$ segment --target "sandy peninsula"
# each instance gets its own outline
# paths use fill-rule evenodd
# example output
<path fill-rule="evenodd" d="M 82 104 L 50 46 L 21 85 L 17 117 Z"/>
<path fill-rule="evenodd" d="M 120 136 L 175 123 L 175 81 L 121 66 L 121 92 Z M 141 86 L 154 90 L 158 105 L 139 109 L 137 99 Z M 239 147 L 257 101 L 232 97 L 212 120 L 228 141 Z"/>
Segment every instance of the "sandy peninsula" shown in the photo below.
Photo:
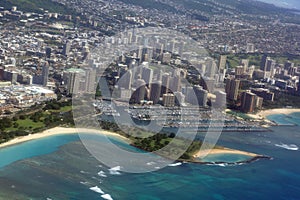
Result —
<path fill-rule="evenodd" d="M 204 157 L 208 155 L 225 154 L 235 154 L 248 156 L 253 157 L 261 156 L 260 155 L 248 152 L 237 150 L 225 148 L 221 149 L 217 149 L 205 150 L 201 150 L 195 154 L 194 155 L 195 158 L 200 158 Z"/>
<path fill-rule="evenodd" d="M 99 130 L 83 128 L 70 128 L 58 127 L 54 127 L 56 128 L 49 129 L 39 133 L 31 134 L 26 136 L 18 137 L 7 142 L 0 144 L 0 148 L 1 148 L 18 144 L 24 142 L 28 141 L 33 140 L 39 139 L 51 136 L 59 135 L 72 134 L 85 133 L 100 134 L 109 136 L 113 136 L 118 137 L 124 140 L 124 141 L 128 141 L 128 139 L 116 133 L 108 131 L 103 130 Z"/>

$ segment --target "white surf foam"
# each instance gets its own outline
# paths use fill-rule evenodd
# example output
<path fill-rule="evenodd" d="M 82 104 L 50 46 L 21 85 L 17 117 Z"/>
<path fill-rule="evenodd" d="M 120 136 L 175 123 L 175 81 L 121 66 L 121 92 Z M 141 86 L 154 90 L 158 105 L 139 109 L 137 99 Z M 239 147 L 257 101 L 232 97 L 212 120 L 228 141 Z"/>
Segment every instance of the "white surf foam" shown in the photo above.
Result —
<path fill-rule="evenodd" d="M 300 148 L 296 145 L 294 144 L 287 145 L 289 144 L 285 144 L 281 143 L 283 144 L 275 144 L 275 146 L 289 150 L 296 151 Z"/>
<path fill-rule="evenodd" d="M 101 194 L 106 194 L 97 186 L 94 187 L 88 188 L 93 191 Z"/>
<path fill-rule="evenodd" d="M 145 164 L 149 165 L 147 166 L 151 166 L 157 163 L 153 162 L 149 162 Z"/>
<path fill-rule="evenodd" d="M 110 169 L 109 168 L 109 173 L 112 175 L 121 175 L 121 173 L 119 172 L 121 169 L 121 167 L 119 166 L 115 166 L 117 167 L 114 167 Z"/>
<path fill-rule="evenodd" d="M 222 167 L 226 167 L 229 165 L 226 163 L 220 163 L 218 164 L 214 163 L 216 164 L 211 163 L 206 165 L 213 166 L 218 166 Z"/>
<path fill-rule="evenodd" d="M 81 182 L 83 181 L 79 182 L 84 185 L 86 185 L 90 183 L 88 182 Z"/>
<path fill-rule="evenodd" d="M 171 167 L 174 167 L 182 165 L 182 163 L 180 162 L 176 163 L 170 164 L 167 166 Z"/>
<path fill-rule="evenodd" d="M 103 197 L 101 198 L 108 200 L 112 200 L 114 199 L 110 196 L 112 195 L 106 194 L 104 194 L 100 196 Z"/>
<path fill-rule="evenodd" d="M 100 171 L 99 173 L 98 171 L 98 175 L 102 177 L 107 177 L 107 176 L 104 171 Z"/>
<path fill-rule="evenodd" d="M 228 166 L 228 164 L 224 163 L 220 163 L 222 164 L 215 164 L 213 165 L 224 167 Z"/>

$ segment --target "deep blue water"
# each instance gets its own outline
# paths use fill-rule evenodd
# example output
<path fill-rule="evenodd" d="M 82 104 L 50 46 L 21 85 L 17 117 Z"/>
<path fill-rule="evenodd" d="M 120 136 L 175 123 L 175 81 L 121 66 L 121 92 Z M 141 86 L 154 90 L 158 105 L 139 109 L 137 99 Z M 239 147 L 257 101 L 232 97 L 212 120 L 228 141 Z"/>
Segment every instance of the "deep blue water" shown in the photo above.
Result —
<path fill-rule="evenodd" d="M 0 199 L 73 199 L 91 199 L 89 200 L 104 199 L 100 194 L 89 188 L 100 188 L 105 194 L 109 194 L 112 199 L 148 200 L 165 199 L 185 199 L 189 200 L 208 199 L 220 200 L 225 199 L 244 200 L 271 199 L 282 199 L 291 200 L 300 198 L 300 157 L 299 150 L 290 150 L 296 147 L 300 147 L 300 135 L 299 126 L 274 126 L 270 132 L 254 133 L 223 133 L 218 143 L 227 147 L 272 156 L 274 160 L 261 160 L 248 164 L 233 166 L 211 166 L 185 163 L 175 167 L 167 167 L 158 171 L 144 174 L 113 173 L 106 167 L 91 156 L 80 143 L 78 135 L 67 135 L 51 137 L 29 142 L 6 148 L 0 150 Z M 288 120 L 293 122 L 300 122 L 300 113 L 289 115 Z M 118 139 L 113 139 L 115 143 L 120 143 Z M 221 154 L 217 159 L 224 159 Z M 237 159 L 230 156 L 226 159 Z M 125 148 L 127 144 L 122 144 Z M 11 161 L 10 157 L 15 157 Z"/>

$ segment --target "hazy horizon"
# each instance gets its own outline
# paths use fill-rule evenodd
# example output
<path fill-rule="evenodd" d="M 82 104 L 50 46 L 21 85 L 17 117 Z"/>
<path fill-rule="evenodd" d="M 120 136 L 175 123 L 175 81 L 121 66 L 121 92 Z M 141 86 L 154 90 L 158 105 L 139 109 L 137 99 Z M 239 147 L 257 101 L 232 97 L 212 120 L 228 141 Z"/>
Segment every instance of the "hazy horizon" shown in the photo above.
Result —
<path fill-rule="evenodd" d="M 300 10 L 300 1 L 298 0 L 258 0 L 260 1 L 273 4 L 277 6 L 288 8 L 295 8 Z"/>

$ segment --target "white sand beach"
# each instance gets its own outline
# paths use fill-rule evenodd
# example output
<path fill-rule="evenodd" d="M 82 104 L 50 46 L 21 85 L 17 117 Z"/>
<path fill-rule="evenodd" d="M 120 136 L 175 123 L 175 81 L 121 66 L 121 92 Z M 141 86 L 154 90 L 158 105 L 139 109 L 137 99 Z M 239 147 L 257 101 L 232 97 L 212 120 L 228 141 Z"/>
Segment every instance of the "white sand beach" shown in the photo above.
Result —
<path fill-rule="evenodd" d="M 85 133 L 100 134 L 105 135 L 118 137 L 126 141 L 128 141 L 128 139 L 116 133 L 108 131 L 102 130 L 91 129 L 83 128 L 70 128 L 58 127 L 54 127 L 56 128 L 49 129 L 44 131 L 40 133 L 30 134 L 30 135 L 18 137 L 7 142 L 0 144 L 0 148 L 1 148 L 18 144 L 24 142 L 37 139 L 43 138 L 51 136 L 60 135 L 70 134 Z"/>
<path fill-rule="evenodd" d="M 200 157 L 198 158 L 204 157 L 208 155 L 223 154 L 235 154 L 248 156 L 255 157 L 260 155 L 248 152 L 237 150 L 225 148 L 223 149 L 216 149 L 206 150 L 202 150 L 198 152 L 195 154 L 194 155 L 195 158 Z"/>
<path fill-rule="evenodd" d="M 252 118 L 256 120 L 263 120 L 267 122 L 271 122 L 265 118 L 267 117 L 267 116 L 275 114 L 284 114 L 286 115 L 297 112 L 300 112 L 300 109 L 298 108 L 281 108 L 279 109 L 275 109 L 263 110 L 255 114 L 248 113 L 247 115 Z"/>
<path fill-rule="evenodd" d="M 260 111 L 260 112 L 256 114 L 256 116 L 264 118 L 270 115 L 277 114 L 285 114 L 287 115 L 293 113 L 300 112 L 300 109 L 298 108 L 282 108 L 280 109 L 272 109 Z"/>

